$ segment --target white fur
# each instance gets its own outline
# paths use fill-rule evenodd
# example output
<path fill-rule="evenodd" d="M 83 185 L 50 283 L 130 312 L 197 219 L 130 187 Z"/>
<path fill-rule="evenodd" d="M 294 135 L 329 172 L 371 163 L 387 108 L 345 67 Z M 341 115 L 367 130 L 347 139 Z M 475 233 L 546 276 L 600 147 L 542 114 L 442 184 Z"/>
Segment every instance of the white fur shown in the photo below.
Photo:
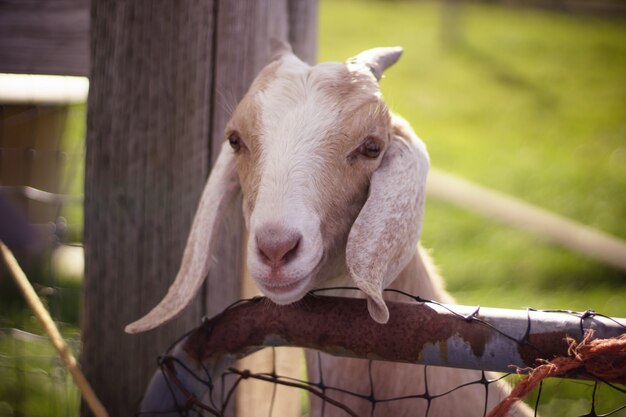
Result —
<path fill-rule="evenodd" d="M 427 266 L 430 262 L 425 253 L 416 250 L 423 217 L 424 191 L 429 161 L 425 146 L 413 132 L 408 123 L 397 116 L 393 117 L 395 149 L 390 142 L 387 152 L 394 153 L 392 165 L 384 168 L 397 173 L 380 173 L 384 177 L 377 181 L 378 170 L 373 172 L 369 199 L 352 226 L 344 262 L 334 268 L 330 278 L 324 281 L 317 277 L 320 267 L 327 260 L 322 256 L 325 243 L 320 228 L 324 213 L 319 213 L 320 201 L 338 198 L 326 191 L 323 181 L 324 161 L 321 157 L 320 139 L 332 134 L 340 117 L 342 97 L 316 88 L 315 79 L 336 77 L 337 65 L 325 64 L 312 69 L 288 54 L 269 85 L 256 95 L 260 116 L 260 181 L 254 210 L 250 214 L 248 256 L 250 272 L 262 292 L 279 305 L 299 300 L 311 287 L 329 285 L 359 285 L 369 299 L 370 314 L 376 321 L 387 322 L 388 313 L 382 297 L 382 290 L 390 285 L 424 297 L 446 302 L 453 301 L 441 285 L 439 277 Z M 308 358 L 310 378 L 317 381 L 322 376 L 326 385 L 366 394 L 370 393 L 368 361 L 311 354 Z M 258 254 L 254 233 L 265 224 L 280 224 L 286 229 L 296 229 L 304 236 L 301 251 L 293 262 L 275 270 L 263 264 Z M 374 369 L 374 392 L 382 398 L 418 393 L 425 388 L 423 367 L 379 362 Z M 433 402 L 429 416 L 482 415 L 485 399 L 484 386 L 472 385 Z M 441 394 L 468 382 L 480 379 L 480 372 L 431 367 L 428 373 L 428 384 L 432 394 Z M 412 416 L 425 411 L 425 402 L 397 401 L 378 405 L 376 416 Z M 354 397 L 330 391 L 329 395 L 349 405 L 360 415 L 369 415 L 371 405 L 366 401 L 355 401 Z M 489 408 L 509 392 L 505 383 L 490 385 Z M 367 65 L 352 60 L 347 66 L 353 71 L 365 71 L 365 76 L 376 80 L 380 65 L 370 75 Z M 287 285 L 297 283 L 296 287 L 285 292 L 266 287 L 271 282 Z M 324 417 L 345 415 L 340 410 L 326 404 Z M 321 415 L 322 404 L 314 398 L 311 408 L 311 416 Z M 510 415 L 529 416 L 531 411 L 520 405 Z M 391 223 L 394 228 L 391 240 L 386 234 Z M 370 96 L 380 97 L 377 88 Z"/>
<path fill-rule="evenodd" d="M 276 80 L 255 97 L 260 110 L 261 136 L 260 180 L 255 210 L 251 213 L 249 223 L 250 235 L 248 241 L 248 267 L 251 275 L 256 281 L 260 290 L 278 304 L 287 304 L 298 300 L 313 288 L 316 269 L 322 258 L 322 240 L 319 217 L 316 208 L 320 199 L 325 198 L 323 186 L 318 180 L 317 172 L 322 169 L 321 162 L 317 157 L 319 143 L 318 138 L 327 136 L 329 131 L 335 126 L 339 110 L 333 101 L 320 91 L 310 86 L 315 80 L 309 77 L 311 68 L 293 56 L 287 56 L 276 75 Z M 282 267 L 278 272 L 263 263 L 259 255 L 256 236 L 257 230 L 268 224 L 275 224 L 298 231 L 303 237 L 300 246 L 300 255 L 294 261 Z"/>
<path fill-rule="evenodd" d="M 234 152 L 226 147 L 218 159 L 221 162 L 213 173 L 194 221 L 187 257 L 164 303 L 154 310 L 165 319 L 151 317 L 132 329 L 138 332 L 156 326 L 173 316 L 185 306 L 173 305 L 173 300 L 184 297 L 184 303 L 190 302 L 188 281 L 196 288 L 208 268 L 206 249 L 215 238 L 213 229 L 224 212 L 222 207 L 233 194 L 232 187 L 218 187 L 215 181 L 232 182 L 233 170 L 229 165 L 235 158 L 241 187 L 244 192 L 244 215 L 248 227 L 248 268 L 260 290 L 278 305 L 299 301 L 310 289 L 330 283 L 357 284 L 367 297 L 371 318 L 385 324 L 389 314 L 381 293 L 389 285 L 413 294 L 447 303 L 453 300 L 430 267 L 430 260 L 416 246 L 423 218 L 426 173 L 429 162 L 425 147 L 402 118 L 390 115 L 381 97 L 377 83 L 386 67 L 398 60 L 401 48 L 379 48 L 368 51 L 343 64 L 327 63 L 310 68 L 285 48 L 278 54 L 278 60 L 265 67 L 238 108 L 236 109 L 226 131 L 238 132 L 250 146 Z M 425 389 L 423 367 L 388 362 L 375 365 L 374 386 L 370 387 L 369 361 L 324 356 L 320 366 L 325 384 L 368 395 L 372 387 L 379 399 L 414 393 Z M 433 402 L 429 416 L 482 415 L 485 393 L 482 385 L 473 384 Z M 434 395 L 480 378 L 480 372 L 429 368 L 428 387 Z M 412 416 L 426 408 L 412 401 L 382 403 L 375 408 L 377 416 Z M 328 394 L 347 403 L 360 415 L 370 415 L 370 403 L 335 391 Z M 490 385 L 489 407 L 506 395 L 508 388 L 503 384 Z M 266 251 L 287 241 L 290 256 L 281 258 L 283 251 Z M 312 379 L 318 379 L 316 356 L 308 357 Z M 373 142 L 381 152 L 373 157 L 362 145 Z M 532 414 L 523 406 L 517 407 L 511 415 L 527 416 Z M 319 416 L 321 404 L 313 399 L 311 416 Z M 343 415 L 329 405 L 324 416 Z M 266 253 L 282 253 L 271 260 Z"/>

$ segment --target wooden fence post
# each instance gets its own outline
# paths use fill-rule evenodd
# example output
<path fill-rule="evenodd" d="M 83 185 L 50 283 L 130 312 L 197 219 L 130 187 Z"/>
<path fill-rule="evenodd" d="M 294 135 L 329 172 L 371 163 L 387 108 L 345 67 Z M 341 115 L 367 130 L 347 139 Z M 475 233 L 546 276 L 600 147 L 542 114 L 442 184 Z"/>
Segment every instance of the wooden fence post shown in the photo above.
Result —
<path fill-rule="evenodd" d="M 289 38 L 304 59 L 314 61 L 316 0 L 263 0 L 227 1 L 211 0 L 110 2 L 102 0 L 91 0 L 91 85 L 88 112 L 85 200 L 85 241 L 86 275 L 84 294 L 82 368 L 111 415 L 127 416 L 135 412 L 158 355 L 181 333 L 197 324 L 201 315 L 213 313 L 240 296 L 242 220 L 236 215 L 224 230 L 223 246 L 216 255 L 219 264 L 210 274 L 206 290 L 176 321 L 146 334 L 128 336 L 122 332 L 126 324 L 140 317 L 158 302 L 175 276 L 195 209 L 228 116 L 224 98 L 235 104 L 269 55 L 269 37 Z"/>

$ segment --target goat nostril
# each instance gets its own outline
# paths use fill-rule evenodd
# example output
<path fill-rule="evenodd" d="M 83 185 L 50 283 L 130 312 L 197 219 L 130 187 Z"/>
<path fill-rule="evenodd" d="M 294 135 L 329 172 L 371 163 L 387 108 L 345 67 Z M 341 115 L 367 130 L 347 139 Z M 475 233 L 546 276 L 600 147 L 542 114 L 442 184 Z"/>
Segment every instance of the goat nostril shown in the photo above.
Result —
<path fill-rule="evenodd" d="M 268 227 L 260 230 L 257 234 L 256 239 L 259 256 L 264 263 L 273 267 L 281 266 L 289 262 L 294 259 L 298 251 L 302 237 L 300 233 L 283 229 L 272 227 Z"/>

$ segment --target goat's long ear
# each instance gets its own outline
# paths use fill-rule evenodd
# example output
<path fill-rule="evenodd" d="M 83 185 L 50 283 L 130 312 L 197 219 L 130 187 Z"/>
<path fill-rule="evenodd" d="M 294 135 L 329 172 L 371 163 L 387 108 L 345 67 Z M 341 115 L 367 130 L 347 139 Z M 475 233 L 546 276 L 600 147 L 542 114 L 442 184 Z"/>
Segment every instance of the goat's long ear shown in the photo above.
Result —
<path fill-rule="evenodd" d="M 125 329 L 127 333 L 137 333 L 152 329 L 176 317 L 184 308 L 190 304 L 206 277 L 211 263 L 213 249 L 217 239 L 216 235 L 221 221 L 240 189 L 235 167 L 234 154 L 226 141 L 218 157 L 202 194 L 183 255 L 181 266 L 174 282 L 161 302 L 142 318 L 128 325 Z"/>
<path fill-rule="evenodd" d="M 372 318 L 379 323 L 386 323 L 389 318 L 389 312 L 381 293 L 404 268 L 415 254 L 423 219 L 425 195 L 425 185 L 429 162 L 425 147 L 410 130 L 406 137 L 394 136 L 384 155 L 379 167 L 372 175 L 368 197 L 349 234 L 346 250 L 346 259 L 348 270 L 354 282 L 368 297 L 368 309 Z"/>
<path fill-rule="evenodd" d="M 383 74 L 386 69 L 394 64 L 399 59 L 403 52 L 402 47 L 381 47 L 367 50 L 362 52 L 356 56 L 347 60 L 346 63 L 350 70 L 355 71 L 371 73 L 375 77 L 378 82 L 381 79 Z"/>

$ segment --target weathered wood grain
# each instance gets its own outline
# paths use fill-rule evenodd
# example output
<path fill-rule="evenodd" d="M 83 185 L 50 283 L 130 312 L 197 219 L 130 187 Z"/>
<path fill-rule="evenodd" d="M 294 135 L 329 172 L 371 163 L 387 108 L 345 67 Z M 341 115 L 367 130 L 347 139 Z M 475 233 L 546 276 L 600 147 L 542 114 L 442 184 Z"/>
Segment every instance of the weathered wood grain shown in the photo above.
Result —
<path fill-rule="evenodd" d="M 193 215 L 209 170 L 210 150 L 209 133 L 211 106 L 213 0 L 113 2 L 94 0 L 92 4 L 92 69 L 87 131 L 85 205 L 85 243 L 86 273 L 82 326 L 83 354 L 81 360 L 85 373 L 111 415 L 126 416 L 135 412 L 157 356 L 183 331 L 197 323 L 203 312 L 199 300 L 190 306 L 179 319 L 152 332 L 132 336 L 124 333 L 124 326 L 141 316 L 158 303 L 176 274 Z"/>
<path fill-rule="evenodd" d="M 83 348 L 82 367 L 111 415 L 132 415 L 136 410 L 157 356 L 182 332 L 196 324 L 202 315 L 215 313 L 241 296 L 243 225 L 240 212 L 235 209 L 222 230 L 222 245 L 214 256 L 217 262 L 210 273 L 203 294 L 174 322 L 146 334 L 129 336 L 122 332 L 126 324 L 142 316 L 160 300 L 176 274 L 193 215 L 212 161 L 216 158 L 230 109 L 243 95 L 256 74 L 269 58 L 269 38 L 293 36 L 297 50 L 314 59 L 314 35 L 300 32 L 315 30 L 315 0 L 300 1 L 311 5 L 295 7 L 286 0 L 250 0 L 231 2 L 210 0 L 113 2 L 94 0 L 91 7 L 91 86 L 89 101 L 85 203 L 85 240 L 86 274 L 83 325 Z M 291 22 L 300 22 L 298 28 L 288 29 Z M 308 17 L 294 18 L 293 13 L 305 13 Z"/>
<path fill-rule="evenodd" d="M 87 75 L 89 71 L 89 0 L 0 0 L 0 72 L 42 74 L 75 75 Z"/>

